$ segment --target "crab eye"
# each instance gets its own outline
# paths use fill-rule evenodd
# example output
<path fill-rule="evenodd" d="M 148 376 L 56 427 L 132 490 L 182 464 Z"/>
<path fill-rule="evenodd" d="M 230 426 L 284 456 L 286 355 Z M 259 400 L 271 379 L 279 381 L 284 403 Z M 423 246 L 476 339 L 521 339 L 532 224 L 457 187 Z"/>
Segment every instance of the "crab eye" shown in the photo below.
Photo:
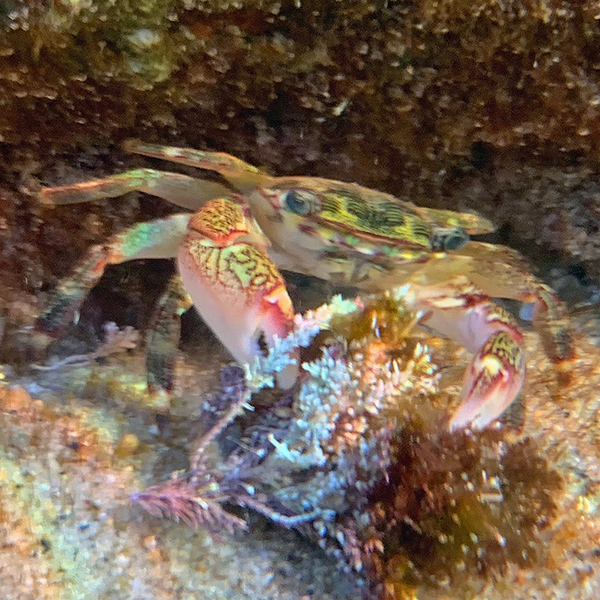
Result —
<path fill-rule="evenodd" d="M 469 240 L 469 236 L 462 228 L 448 229 L 441 228 L 433 231 L 431 242 L 432 251 L 451 251 L 456 250 L 464 246 Z"/>
<path fill-rule="evenodd" d="M 293 213 L 302 216 L 306 216 L 311 212 L 312 208 L 310 200 L 306 193 L 298 190 L 288 190 L 285 195 L 284 202 L 285 205 L 288 210 Z"/>
<path fill-rule="evenodd" d="M 444 243 L 444 249 L 450 251 L 458 249 L 464 246 L 469 240 L 469 235 L 462 231 L 452 234 L 445 238 Z"/>

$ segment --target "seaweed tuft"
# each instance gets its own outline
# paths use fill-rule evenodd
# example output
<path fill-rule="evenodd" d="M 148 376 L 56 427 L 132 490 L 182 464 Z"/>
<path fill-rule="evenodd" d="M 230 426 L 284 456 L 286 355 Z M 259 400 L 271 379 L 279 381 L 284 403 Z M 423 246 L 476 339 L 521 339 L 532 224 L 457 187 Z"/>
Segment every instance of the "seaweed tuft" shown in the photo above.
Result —
<path fill-rule="evenodd" d="M 427 432 L 422 422 L 413 418 L 400 427 L 392 445 L 394 456 L 386 477 L 371 489 L 366 510 L 370 523 L 363 533 L 370 541 L 369 548 L 378 540 L 382 553 L 371 553 L 364 562 L 370 566 L 372 580 L 385 582 L 383 596 L 390 600 L 410 597 L 411 591 L 423 585 L 444 586 L 460 589 L 474 576 L 486 578 L 502 575 L 511 562 L 521 567 L 532 567 L 540 558 L 539 533 L 550 524 L 556 513 L 556 499 L 563 486 L 560 476 L 548 466 L 531 439 L 524 439 L 511 444 L 502 440 L 500 431 L 454 434 Z"/>

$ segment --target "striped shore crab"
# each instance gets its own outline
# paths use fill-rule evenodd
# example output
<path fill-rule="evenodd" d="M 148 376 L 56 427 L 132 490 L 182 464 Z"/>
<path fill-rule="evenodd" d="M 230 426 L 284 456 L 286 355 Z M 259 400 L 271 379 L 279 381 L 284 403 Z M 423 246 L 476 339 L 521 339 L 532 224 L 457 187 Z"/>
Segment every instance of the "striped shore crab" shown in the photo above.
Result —
<path fill-rule="evenodd" d="M 102 179 L 40 190 L 40 198 L 45 204 L 58 205 L 115 197 L 134 190 L 153 194 L 189 211 L 135 226 L 92 248 L 76 267 L 72 275 L 59 284 L 37 322 L 38 329 L 53 334 L 71 319 L 107 265 L 143 258 L 177 258 L 180 277 L 174 277 L 158 308 L 163 315 L 180 314 L 193 304 L 239 364 L 250 362 L 262 352 L 258 341 L 261 334 L 268 345 L 291 330 L 295 313 L 279 269 L 301 273 L 369 292 L 380 292 L 403 285 L 407 307 L 423 314 L 422 323 L 460 342 L 474 357 L 465 374 L 461 404 L 449 420 L 449 429 L 483 428 L 500 416 L 517 396 L 524 380 L 523 336 L 512 316 L 490 300 L 495 297 L 514 299 L 533 307 L 532 316 L 552 360 L 565 361 L 571 353 L 565 310 L 553 292 L 527 271 L 522 258 L 510 248 L 470 240 L 470 236 L 493 231 L 491 222 L 474 214 L 424 208 L 357 184 L 310 177 L 274 177 L 230 155 L 128 141 L 125 148 L 131 152 L 197 167 L 217 174 L 221 181 L 211 181 L 150 169 L 137 169 Z M 152 331 L 148 343 L 148 379 L 151 389 L 169 391 L 172 381 L 172 363 L 179 331 L 178 322 L 170 317 Z M 292 386 L 300 370 L 289 367 L 277 380 L 283 388 Z"/>

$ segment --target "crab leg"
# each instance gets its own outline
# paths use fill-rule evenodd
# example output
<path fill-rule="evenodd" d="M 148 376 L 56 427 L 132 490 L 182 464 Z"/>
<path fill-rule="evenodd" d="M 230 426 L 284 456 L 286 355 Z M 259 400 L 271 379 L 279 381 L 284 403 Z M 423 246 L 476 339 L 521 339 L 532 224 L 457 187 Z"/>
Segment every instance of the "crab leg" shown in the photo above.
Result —
<path fill-rule="evenodd" d="M 193 304 L 192 300 L 183 286 L 180 276 L 176 273 L 171 279 L 166 290 L 160 298 L 154 313 L 153 320 L 146 336 L 146 367 L 149 392 L 154 395 L 161 395 L 168 397 L 173 387 L 175 358 L 181 330 L 181 317 Z"/>
<path fill-rule="evenodd" d="M 226 153 L 204 151 L 195 149 L 174 147 L 145 143 L 138 140 L 127 140 L 122 147 L 128 152 L 165 160 L 219 173 L 223 177 L 231 184 L 235 186 L 241 193 L 246 194 L 252 191 L 258 186 L 266 184 L 273 179 L 264 172 L 244 161 Z"/>
<path fill-rule="evenodd" d="M 171 203 L 181 207 L 197 210 L 210 199 L 231 193 L 225 185 L 215 182 L 198 179 L 181 174 L 142 168 L 129 171 L 108 177 L 64 186 L 42 188 L 38 195 L 41 202 L 48 205 L 60 205 L 85 202 L 121 196 L 130 191 L 138 191 L 147 193 L 164 199 Z"/>
<path fill-rule="evenodd" d="M 531 317 L 537 331 L 539 332 L 547 354 L 555 362 L 567 361 L 572 358 L 574 353 L 572 343 L 571 335 L 568 328 L 568 316 L 565 306 L 553 290 L 544 284 L 539 283 L 535 294 L 523 294 L 517 299 L 534 304 Z M 522 310 L 521 317 L 525 318 Z"/>
<path fill-rule="evenodd" d="M 448 284 L 446 288 L 435 286 L 416 288 L 409 286 L 408 299 L 413 308 L 425 312 L 424 323 L 458 342 L 475 355 L 465 374 L 462 392 L 462 401 L 449 423 L 450 430 L 457 430 L 468 426 L 475 429 L 482 429 L 502 414 L 517 396 L 523 384 L 525 375 L 525 362 L 523 356 L 523 336 L 511 315 L 493 302 L 490 298 L 474 290 L 460 291 Z"/>
<path fill-rule="evenodd" d="M 473 269 L 466 275 L 471 282 L 490 297 L 510 298 L 531 305 L 533 309 L 531 316 L 535 328 L 539 332 L 547 354 L 555 362 L 567 361 L 573 357 L 574 351 L 568 327 L 568 314 L 564 305 L 554 291 L 529 272 L 527 263 L 520 254 L 511 248 L 479 242 L 471 242 L 461 254 L 470 255 Z M 481 273 L 477 268 L 476 264 L 486 264 L 485 272 Z"/>
<path fill-rule="evenodd" d="M 92 247 L 75 268 L 72 275 L 60 282 L 50 297 L 47 307 L 38 318 L 35 328 L 46 333 L 55 334 L 68 325 L 80 307 L 88 292 L 102 276 L 106 266 L 136 259 L 161 258 L 172 258 L 176 256 L 180 242 L 185 234 L 191 214 L 177 214 L 166 218 L 136 225 L 110 238 L 106 243 Z"/>
<path fill-rule="evenodd" d="M 248 206 L 229 198 L 220 198 L 208 202 L 190 221 L 188 231 L 180 248 L 178 260 L 181 277 L 199 312 L 237 361 L 241 363 L 253 362 L 261 353 L 258 341 L 262 333 L 268 345 L 272 345 L 275 335 L 282 339 L 291 329 L 294 315 L 293 308 L 281 275 L 267 254 L 268 241 L 250 214 Z M 297 369 L 295 365 L 280 373 L 278 380 L 281 387 L 290 387 L 296 381 Z"/>

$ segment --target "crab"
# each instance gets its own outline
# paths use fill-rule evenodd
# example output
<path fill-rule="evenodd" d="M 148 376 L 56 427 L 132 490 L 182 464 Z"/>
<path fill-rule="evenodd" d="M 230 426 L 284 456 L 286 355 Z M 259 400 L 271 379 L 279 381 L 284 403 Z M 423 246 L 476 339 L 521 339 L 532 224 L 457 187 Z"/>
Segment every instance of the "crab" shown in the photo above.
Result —
<path fill-rule="evenodd" d="M 69 276 L 58 285 L 37 321 L 38 330 L 55 335 L 70 322 L 87 294 L 102 275 L 106 266 L 136 259 L 177 258 L 179 270 L 159 302 L 158 312 L 164 316 L 180 315 L 193 304 L 238 363 L 249 363 L 261 354 L 260 336 L 269 346 L 292 330 L 294 310 L 279 268 L 307 275 L 371 293 L 401 288 L 406 306 L 422 315 L 422 323 L 462 344 L 474 356 L 465 373 L 460 405 L 448 420 L 449 429 L 484 428 L 499 417 L 519 394 L 525 378 L 524 339 L 515 319 L 491 298 L 507 298 L 522 302 L 542 337 L 547 353 L 556 362 L 568 360 L 572 353 L 565 308 L 553 291 L 529 272 L 523 258 L 513 249 L 469 239 L 495 230 L 490 221 L 475 214 L 424 208 L 357 184 L 312 177 L 275 177 L 229 154 L 155 145 L 130 139 L 124 146 L 130 152 L 196 167 L 217 175 L 220 181 L 195 178 L 182 174 L 142 168 L 100 179 L 40 190 L 41 202 L 54 206 L 119 196 L 134 190 L 157 196 L 188 210 L 165 218 L 138 224 L 91 248 Z M 146 350 L 149 389 L 169 394 L 173 380 L 173 361 L 179 333 L 178 319 L 162 318 L 150 332 Z M 278 377 L 280 387 L 292 387 L 301 369 L 291 366 Z"/>

